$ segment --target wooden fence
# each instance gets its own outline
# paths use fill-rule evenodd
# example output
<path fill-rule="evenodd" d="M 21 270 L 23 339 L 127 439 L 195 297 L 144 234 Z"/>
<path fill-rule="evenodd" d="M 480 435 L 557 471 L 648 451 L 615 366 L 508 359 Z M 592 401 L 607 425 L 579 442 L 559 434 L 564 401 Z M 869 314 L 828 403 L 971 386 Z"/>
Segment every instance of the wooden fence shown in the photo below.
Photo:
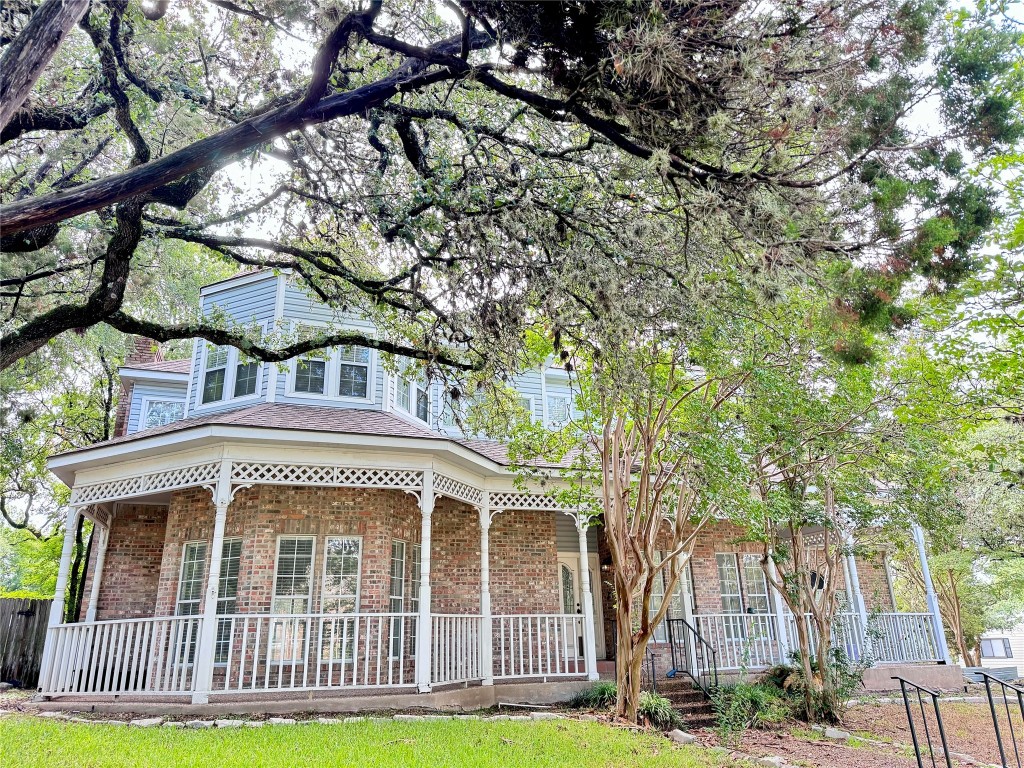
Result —
<path fill-rule="evenodd" d="M 52 600 L 12 598 L 0 598 L 0 681 L 9 682 L 24 688 L 35 688 L 38 682 L 49 615 Z"/>

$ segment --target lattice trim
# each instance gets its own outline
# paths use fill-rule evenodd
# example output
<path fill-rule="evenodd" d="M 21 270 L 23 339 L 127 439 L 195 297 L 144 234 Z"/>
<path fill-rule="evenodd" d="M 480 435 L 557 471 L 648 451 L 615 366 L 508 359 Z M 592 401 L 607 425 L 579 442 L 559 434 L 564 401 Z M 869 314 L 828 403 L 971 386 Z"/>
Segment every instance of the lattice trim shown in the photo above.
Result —
<path fill-rule="evenodd" d="M 98 483 L 77 486 L 72 490 L 71 504 L 86 504 L 128 498 L 158 491 L 215 483 L 218 477 L 220 465 L 217 461 L 157 472 L 145 473 L 132 477 Z"/>
<path fill-rule="evenodd" d="M 484 495 L 483 491 L 471 485 L 442 474 L 434 474 L 434 489 L 435 493 L 479 507 L 483 504 Z"/>
<path fill-rule="evenodd" d="M 415 470 L 379 468 L 360 468 L 323 465 L 280 464 L 264 462 L 235 462 L 232 467 L 231 482 L 297 485 L 314 485 L 344 487 L 418 489 L 422 486 L 422 472 Z"/>
<path fill-rule="evenodd" d="M 565 507 L 556 499 L 546 494 L 516 493 L 512 492 L 500 493 L 491 492 L 489 498 L 489 505 L 492 510 L 535 510 L 564 511 Z"/>

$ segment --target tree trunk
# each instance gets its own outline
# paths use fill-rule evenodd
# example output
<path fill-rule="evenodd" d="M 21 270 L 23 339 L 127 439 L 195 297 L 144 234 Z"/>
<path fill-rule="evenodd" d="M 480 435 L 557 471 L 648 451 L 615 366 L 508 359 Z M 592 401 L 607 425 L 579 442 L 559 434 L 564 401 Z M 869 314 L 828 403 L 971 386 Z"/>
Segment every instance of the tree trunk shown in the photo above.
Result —
<path fill-rule="evenodd" d="M 629 589 L 624 597 L 617 589 L 616 624 L 616 714 L 633 723 L 637 721 L 642 678 L 642 666 L 647 643 L 638 644 L 632 628 L 633 608 Z"/>

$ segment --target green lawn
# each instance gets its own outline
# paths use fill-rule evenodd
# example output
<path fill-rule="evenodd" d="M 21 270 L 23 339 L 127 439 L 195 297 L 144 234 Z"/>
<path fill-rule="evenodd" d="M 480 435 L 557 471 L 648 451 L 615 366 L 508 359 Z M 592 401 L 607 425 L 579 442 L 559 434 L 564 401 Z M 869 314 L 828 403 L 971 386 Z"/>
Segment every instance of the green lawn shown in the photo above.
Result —
<path fill-rule="evenodd" d="M 239 768 L 326 766 L 492 766 L 515 768 L 522 766 L 650 767 L 705 768 L 731 764 L 711 753 L 691 747 L 674 747 L 661 735 L 620 730 L 597 723 L 573 721 L 548 721 L 536 723 L 457 721 L 399 722 L 389 721 L 331 725 L 316 724 L 216 730 L 146 729 L 98 724 L 78 724 L 19 716 L 0 717 L 0 763 L 6 768 L 71 766 L 86 768 L 113 766 L 153 766 Z"/>

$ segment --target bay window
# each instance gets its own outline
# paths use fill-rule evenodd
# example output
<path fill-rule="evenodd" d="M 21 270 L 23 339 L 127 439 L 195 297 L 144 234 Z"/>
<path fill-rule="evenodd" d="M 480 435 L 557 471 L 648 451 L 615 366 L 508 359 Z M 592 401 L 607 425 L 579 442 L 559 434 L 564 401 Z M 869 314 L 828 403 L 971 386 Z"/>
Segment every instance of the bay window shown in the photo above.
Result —
<path fill-rule="evenodd" d="M 368 397 L 370 355 L 370 349 L 363 347 L 345 346 L 338 349 L 338 365 L 339 397 L 364 398 Z"/>
<path fill-rule="evenodd" d="M 206 404 L 224 399 L 224 387 L 226 378 L 228 357 L 228 346 L 215 346 L 207 344 L 202 391 L 202 403 Z"/>
<path fill-rule="evenodd" d="M 414 381 L 400 377 L 397 381 L 397 405 L 403 410 L 425 423 L 429 423 L 430 417 L 430 398 L 427 384 L 419 381 Z"/>
<path fill-rule="evenodd" d="M 361 539 L 357 537 L 328 536 L 325 543 L 324 572 L 321 596 L 321 612 L 325 614 L 340 614 L 339 620 L 324 620 L 321 641 L 323 658 L 338 661 L 352 661 L 354 643 L 357 626 L 352 616 L 358 613 L 358 601 L 361 549 Z"/>
<path fill-rule="evenodd" d="M 200 403 L 204 405 L 215 403 L 231 398 L 240 398 L 255 395 L 258 389 L 259 362 L 247 359 L 234 348 L 227 346 L 217 346 L 206 344 L 202 378 Z"/>

